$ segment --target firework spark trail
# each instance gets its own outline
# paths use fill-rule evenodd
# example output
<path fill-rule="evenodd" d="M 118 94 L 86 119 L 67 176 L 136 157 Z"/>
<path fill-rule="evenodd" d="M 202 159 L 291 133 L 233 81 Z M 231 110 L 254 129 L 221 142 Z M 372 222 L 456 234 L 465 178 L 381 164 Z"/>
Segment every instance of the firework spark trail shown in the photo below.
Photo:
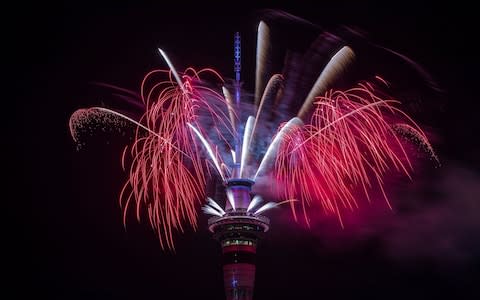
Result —
<path fill-rule="evenodd" d="M 258 27 L 257 41 L 256 64 L 255 94 L 255 105 L 258 106 L 265 87 L 265 79 L 267 70 L 267 58 L 269 57 L 270 45 L 270 30 L 268 26 L 265 22 L 261 21 Z"/>
<path fill-rule="evenodd" d="M 186 93 L 186 90 L 181 79 L 180 78 L 176 70 L 166 54 L 162 49 L 158 48 L 158 50 L 159 52 L 166 62 L 173 75 L 175 79 L 182 91 L 182 92 Z"/>
<path fill-rule="evenodd" d="M 286 200 L 279 202 L 268 202 L 263 205 L 254 212 L 253 213 L 253 214 L 258 215 L 263 212 L 264 212 L 273 208 L 275 208 L 283 204 L 296 202 L 298 200 L 294 199 L 288 199 L 290 200 Z"/>
<path fill-rule="evenodd" d="M 260 121 L 262 111 L 264 107 L 265 102 L 267 102 L 277 95 L 278 92 L 281 88 L 283 81 L 283 76 L 280 74 L 274 74 L 268 82 L 259 104 L 256 115 L 252 130 L 251 129 L 251 134 L 249 138 L 249 144 L 248 149 L 250 149 L 251 143 L 254 137 L 259 119 Z"/>
<path fill-rule="evenodd" d="M 224 96 L 227 103 L 228 109 L 229 118 L 231 126 L 231 128 L 236 129 L 237 127 L 237 120 L 238 118 L 235 112 L 231 94 L 230 93 L 226 87 L 222 86 L 222 91 Z M 236 134 L 234 134 L 234 137 L 236 137 Z"/>
<path fill-rule="evenodd" d="M 243 177 L 246 161 L 247 163 L 247 158 L 249 150 L 250 140 L 252 138 L 253 126 L 254 122 L 256 122 L 255 118 L 251 116 L 249 116 L 247 120 L 246 125 L 244 130 L 244 134 L 242 148 L 242 152 L 240 166 L 240 172 L 239 174 L 241 178 Z"/>
<path fill-rule="evenodd" d="M 304 120 L 307 114 L 311 109 L 315 97 L 325 92 L 326 90 L 339 76 L 353 61 L 355 57 L 354 53 L 347 45 L 338 51 L 331 59 L 321 73 L 308 95 L 297 115 L 300 119 Z"/>
<path fill-rule="evenodd" d="M 216 156 L 210 146 L 210 145 L 197 128 L 196 128 L 192 125 L 188 123 L 187 124 L 195 133 L 201 141 L 207 151 L 215 166 L 220 176 L 221 176 L 224 182 L 226 179 L 218 160 Z"/>
<path fill-rule="evenodd" d="M 247 208 L 247 212 L 249 212 L 256 206 L 261 202 L 262 202 L 262 197 L 259 195 L 255 195 Z"/>
<path fill-rule="evenodd" d="M 229 202 L 231 207 L 232 207 L 233 211 L 237 210 L 236 209 L 235 200 L 234 201 L 234 196 L 231 189 L 229 188 L 226 189 L 226 194 L 228 202 Z"/>
<path fill-rule="evenodd" d="M 406 136 L 407 138 L 411 138 L 415 144 L 419 145 L 429 156 L 431 158 L 440 166 L 440 160 L 429 141 L 425 134 L 418 127 L 416 128 L 408 124 L 401 123 L 393 125 L 393 129 L 401 134 Z"/>
<path fill-rule="evenodd" d="M 207 205 L 202 207 L 202 211 L 206 214 L 212 215 L 214 216 L 221 217 L 225 214 L 220 213 L 219 211 L 214 209 L 213 207 Z"/>
<path fill-rule="evenodd" d="M 302 126 L 303 122 L 298 118 L 293 118 L 285 124 L 280 130 L 271 143 L 268 148 L 253 178 L 254 182 L 258 176 L 264 174 L 275 159 L 280 145 L 283 143 L 283 139 L 288 136 L 289 132 L 295 129 L 295 127 Z"/>
<path fill-rule="evenodd" d="M 219 212 L 223 215 L 225 214 L 225 212 L 212 198 L 208 197 L 207 200 L 208 204 Z"/>
<path fill-rule="evenodd" d="M 145 130 L 160 139 L 164 142 L 169 144 L 176 150 L 188 157 L 190 157 L 180 149 L 158 134 L 142 124 L 125 115 L 113 110 L 102 107 L 93 107 L 85 109 L 80 109 L 74 112 L 71 117 L 69 121 L 69 126 L 72 137 L 75 142 L 79 142 L 78 131 L 79 133 L 79 127 L 85 126 L 81 123 L 91 121 L 94 115 L 97 118 L 107 118 L 111 115 L 115 117 L 119 117 L 120 120 L 124 120 L 129 122 Z M 107 123 L 104 119 L 102 122 Z M 112 122 L 114 120 L 112 117 Z"/>

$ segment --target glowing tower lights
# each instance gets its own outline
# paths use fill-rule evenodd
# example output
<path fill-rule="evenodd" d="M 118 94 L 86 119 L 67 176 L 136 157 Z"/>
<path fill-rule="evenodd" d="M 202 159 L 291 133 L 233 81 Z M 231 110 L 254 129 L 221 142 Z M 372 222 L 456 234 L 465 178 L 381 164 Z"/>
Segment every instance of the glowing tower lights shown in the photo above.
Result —
<path fill-rule="evenodd" d="M 234 63 L 235 81 L 238 85 L 240 83 L 241 67 L 241 40 L 240 33 L 236 31 L 234 38 Z M 235 99 L 240 100 L 239 96 L 240 90 L 238 90 L 238 97 Z"/>
<path fill-rule="evenodd" d="M 227 196 L 230 200 L 227 201 L 227 211 L 221 216 L 213 216 L 208 221 L 209 229 L 220 243 L 222 248 L 222 254 L 225 292 L 227 300 L 252 299 L 253 295 L 255 275 L 255 258 L 258 241 L 262 234 L 269 229 L 269 220 L 259 212 L 254 210 L 250 204 L 254 203 L 251 198 L 250 193 L 251 186 L 253 182 L 249 180 L 233 179 L 227 183 Z"/>

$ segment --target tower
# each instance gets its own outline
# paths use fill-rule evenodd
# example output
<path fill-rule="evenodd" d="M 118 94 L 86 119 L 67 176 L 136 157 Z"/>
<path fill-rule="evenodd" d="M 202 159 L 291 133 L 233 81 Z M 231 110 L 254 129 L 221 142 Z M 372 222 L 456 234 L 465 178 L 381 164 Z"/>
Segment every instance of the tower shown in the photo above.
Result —
<path fill-rule="evenodd" d="M 254 286 L 256 264 L 255 261 L 257 244 L 263 233 L 269 229 L 269 219 L 264 216 L 254 214 L 248 211 L 248 206 L 251 200 L 250 194 L 251 188 L 254 182 L 246 179 L 230 179 L 226 187 L 227 193 L 233 200 L 235 207 L 227 204 L 227 208 L 224 216 L 220 217 L 215 216 L 210 218 L 208 222 L 209 229 L 220 243 L 222 248 L 222 259 L 225 291 L 227 300 L 245 300 L 252 299 Z"/>
<path fill-rule="evenodd" d="M 244 178 L 240 178 L 239 170 L 240 164 L 235 163 L 233 167 L 232 176 L 225 184 L 227 199 L 224 215 L 211 217 L 208 221 L 209 230 L 213 233 L 214 238 L 220 242 L 222 249 L 222 255 L 225 293 L 227 300 L 247 300 L 253 298 L 256 265 L 255 261 L 257 244 L 263 233 L 269 229 L 269 219 L 261 215 L 256 214 L 251 211 L 254 205 L 251 195 L 251 191 L 254 181 Z M 241 84 L 240 78 L 241 66 L 241 42 L 240 35 L 237 31 L 234 36 L 234 65 L 235 79 L 234 83 L 235 93 L 235 102 L 238 112 L 240 108 Z M 236 128 L 237 134 L 235 145 L 235 162 L 239 162 L 241 151 L 239 146 L 240 140 L 238 133 L 238 128 Z"/>

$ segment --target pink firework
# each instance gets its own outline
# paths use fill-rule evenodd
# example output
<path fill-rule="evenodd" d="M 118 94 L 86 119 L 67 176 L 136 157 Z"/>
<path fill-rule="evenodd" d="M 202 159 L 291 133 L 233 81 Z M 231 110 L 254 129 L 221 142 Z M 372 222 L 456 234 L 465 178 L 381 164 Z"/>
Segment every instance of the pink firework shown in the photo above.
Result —
<path fill-rule="evenodd" d="M 384 191 L 383 175 L 392 168 L 410 177 L 412 166 L 402 140 L 397 136 L 398 132 L 395 128 L 401 128 L 410 132 L 432 153 L 431 147 L 425 135 L 417 124 L 396 106 L 401 102 L 391 99 L 382 99 L 375 95 L 375 91 L 371 84 L 361 84 L 357 87 L 344 91 L 329 91 L 323 96 L 316 97 L 313 114 L 308 124 L 299 121 L 283 135 L 275 163 L 275 177 L 283 188 L 279 191 L 283 197 L 299 199 L 301 203 L 301 209 L 308 225 L 308 211 L 310 206 L 320 205 L 325 212 L 337 214 L 341 223 L 341 209 L 346 208 L 351 210 L 357 207 L 356 195 L 352 194 L 355 188 L 360 187 L 363 195 L 370 201 L 370 191 L 373 185 L 379 188 L 388 204 L 388 199 Z M 295 207 L 292 202 L 293 215 L 296 219 Z"/>
<path fill-rule="evenodd" d="M 174 249 L 174 232 L 183 232 L 186 223 L 196 230 L 198 208 L 208 199 L 203 209 L 205 213 L 222 217 L 228 208 L 234 212 L 239 203 L 226 187 L 227 205 L 225 210 L 206 194 L 206 188 L 212 177 L 217 176 L 224 183 L 234 180 L 263 183 L 271 187 L 278 199 L 255 209 L 261 200 L 261 195 L 257 195 L 241 208 L 246 215 L 257 215 L 283 203 L 290 203 L 296 221 L 299 208 L 308 225 L 308 211 L 314 208 L 338 215 L 340 222 L 343 209 L 356 209 L 358 193 L 369 200 L 372 189 L 378 186 L 388 204 L 383 178 L 389 170 L 395 170 L 409 177 L 412 167 L 402 136 L 406 134 L 413 137 L 434 156 L 433 151 L 424 132 L 410 117 L 399 108 L 400 101 L 381 98 L 373 84 L 364 83 L 345 91 L 333 90 L 329 88 L 356 58 L 352 48 L 344 47 L 335 53 L 322 71 L 295 117 L 275 120 L 283 123 L 271 139 L 262 128 L 263 118 L 272 114 L 264 111 L 269 104 L 278 105 L 284 78 L 280 73 L 265 81 L 265 57 L 269 48 L 269 28 L 261 21 L 258 37 L 255 108 L 245 121 L 241 117 L 249 110 L 234 98 L 218 73 L 211 69 L 196 71 L 191 67 L 179 74 L 163 51 L 159 50 L 170 70 L 155 70 L 148 73 L 142 82 L 140 96 L 145 108 L 144 114 L 138 119 L 132 119 L 116 111 L 99 107 L 78 110 L 71 116 L 70 125 L 73 138 L 78 139 L 77 131 L 95 118 L 116 125 L 126 122 L 134 123 L 137 129 L 133 143 L 125 149 L 122 162 L 125 170 L 127 161 L 129 177 L 121 193 L 120 199 L 126 223 L 129 212 L 134 211 L 138 221 L 146 216 L 158 235 L 162 248 Z M 257 147 L 267 139 L 267 146 L 262 149 Z M 214 78 L 209 83 L 203 78 Z"/>
<path fill-rule="evenodd" d="M 124 223 L 128 212 L 133 208 L 139 222 L 143 214 L 148 215 L 149 222 L 159 235 L 161 246 L 173 249 L 173 231 L 183 231 L 185 222 L 195 229 L 197 225 L 197 210 L 205 196 L 205 188 L 210 167 L 214 168 L 221 178 L 226 179 L 224 174 L 229 169 L 220 163 L 221 159 L 216 149 L 210 147 L 205 138 L 198 123 L 198 118 L 209 118 L 209 134 L 214 135 L 220 140 L 227 142 L 223 132 L 233 134 L 230 122 L 222 108 L 229 106 L 225 98 L 201 82 L 201 77 L 207 74 L 221 80 L 221 77 L 215 71 L 208 69 L 196 71 L 190 67 L 180 76 L 173 67 L 171 70 L 153 70 L 146 75 L 141 86 L 141 99 L 145 105 L 145 112 L 139 120 L 134 120 L 118 112 L 105 108 L 95 107 L 76 111 L 69 120 L 73 139 L 79 138 L 77 132 L 80 127 L 93 120 L 119 125 L 121 122 L 130 121 L 138 126 L 133 144 L 125 149 L 122 161 L 123 168 L 129 152 L 132 158 L 129 169 L 129 178 L 120 194 L 120 201 L 124 211 Z M 209 162 L 202 156 L 203 150 L 198 142 L 202 140 L 210 157 Z M 166 55 L 162 53 L 167 61 Z"/>
<path fill-rule="evenodd" d="M 201 156 L 202 150 L 196 140 L 204 138 L 197 120 L 201 114 L 206 114 L 211 121 L 210 131 L 214 132 L 220 140 L 227 141 L 220 130 L 230 126 L 222 108 L 227 105 L 225 99 L 218 93 L 200 84 L 200 78 L 205 71 L 219 77 L 213 70 L 202 70 L 198 72 L 190 68 L 179 78 L 175 71 L 156 70 L 147 74 L 142 84 L 141 96 L 147 110 L 140 120 L 149 129 L 146 135 L 144 130 L 138 130 L 130 152 L 133 158 L 130 169 L 130 177 L 121 194 L 125 217 L 133 199 L 137 218 L 139 221 L 142 210 L 148 212 L 149 222 L 158 233 L 163 248 L 164 242 L 168 248 L 173 248 L 173 230 L 182 231 L 185 222 L 196 228 L 197 224 L 197 207 L 205 197 L 207 161 Z M 223 166 L 219 163 L 220 159 L 216 150 L 208 147 L 214 167 L 221 177 L 225 178 Z M 154 82 L 152 87 L 146 88 L 147 83 L 154 75 L 169 75 L 166 81 Z M 171 79 L 172 74 L 178 78 L 178 84 Z"/>

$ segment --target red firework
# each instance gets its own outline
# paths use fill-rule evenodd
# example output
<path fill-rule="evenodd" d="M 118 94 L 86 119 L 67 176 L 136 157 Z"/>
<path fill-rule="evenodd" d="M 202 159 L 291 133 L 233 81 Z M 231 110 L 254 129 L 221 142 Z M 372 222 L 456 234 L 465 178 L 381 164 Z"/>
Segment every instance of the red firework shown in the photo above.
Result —
<path fill-rule="evenodd" d="M 308 224 L 308 207 L 319 204 L 325 212 L 337 214 L 341 223 L 341 208 L 352 209 L 357 208 L 357 201 L 352 191 L 359 186 L 368 200 L 373 181 L 375 186 L 379 187 L 388 204 L 388 199 L 384 190 L 383 177 L 389 169 L 393 168 L 409 177 L 412 166 L 403 145 L 404 141 L 400 140 L 396 128 L 406 128 L 419 139 L 420 143 L 432 151 L 427 138 L 419 126 L 401 110 L 395 106 L 401 102 L 391 99 L 382 99 L 376 95 L 372 85 L 361 83 L 358 87 L 343 91 L 329 91 L 324 96 L 316 97 L 315 107 L 310 122 L 304 125 L 299 121 L 286 132 L 279 147 L 275 165 L 275 178 L 281 185 L 280 194 L 287 199 L 294 198 L 300 200 L 302 211 Z M 291 206 L 296 220 L 296 211 L 293 202 Z"/>

